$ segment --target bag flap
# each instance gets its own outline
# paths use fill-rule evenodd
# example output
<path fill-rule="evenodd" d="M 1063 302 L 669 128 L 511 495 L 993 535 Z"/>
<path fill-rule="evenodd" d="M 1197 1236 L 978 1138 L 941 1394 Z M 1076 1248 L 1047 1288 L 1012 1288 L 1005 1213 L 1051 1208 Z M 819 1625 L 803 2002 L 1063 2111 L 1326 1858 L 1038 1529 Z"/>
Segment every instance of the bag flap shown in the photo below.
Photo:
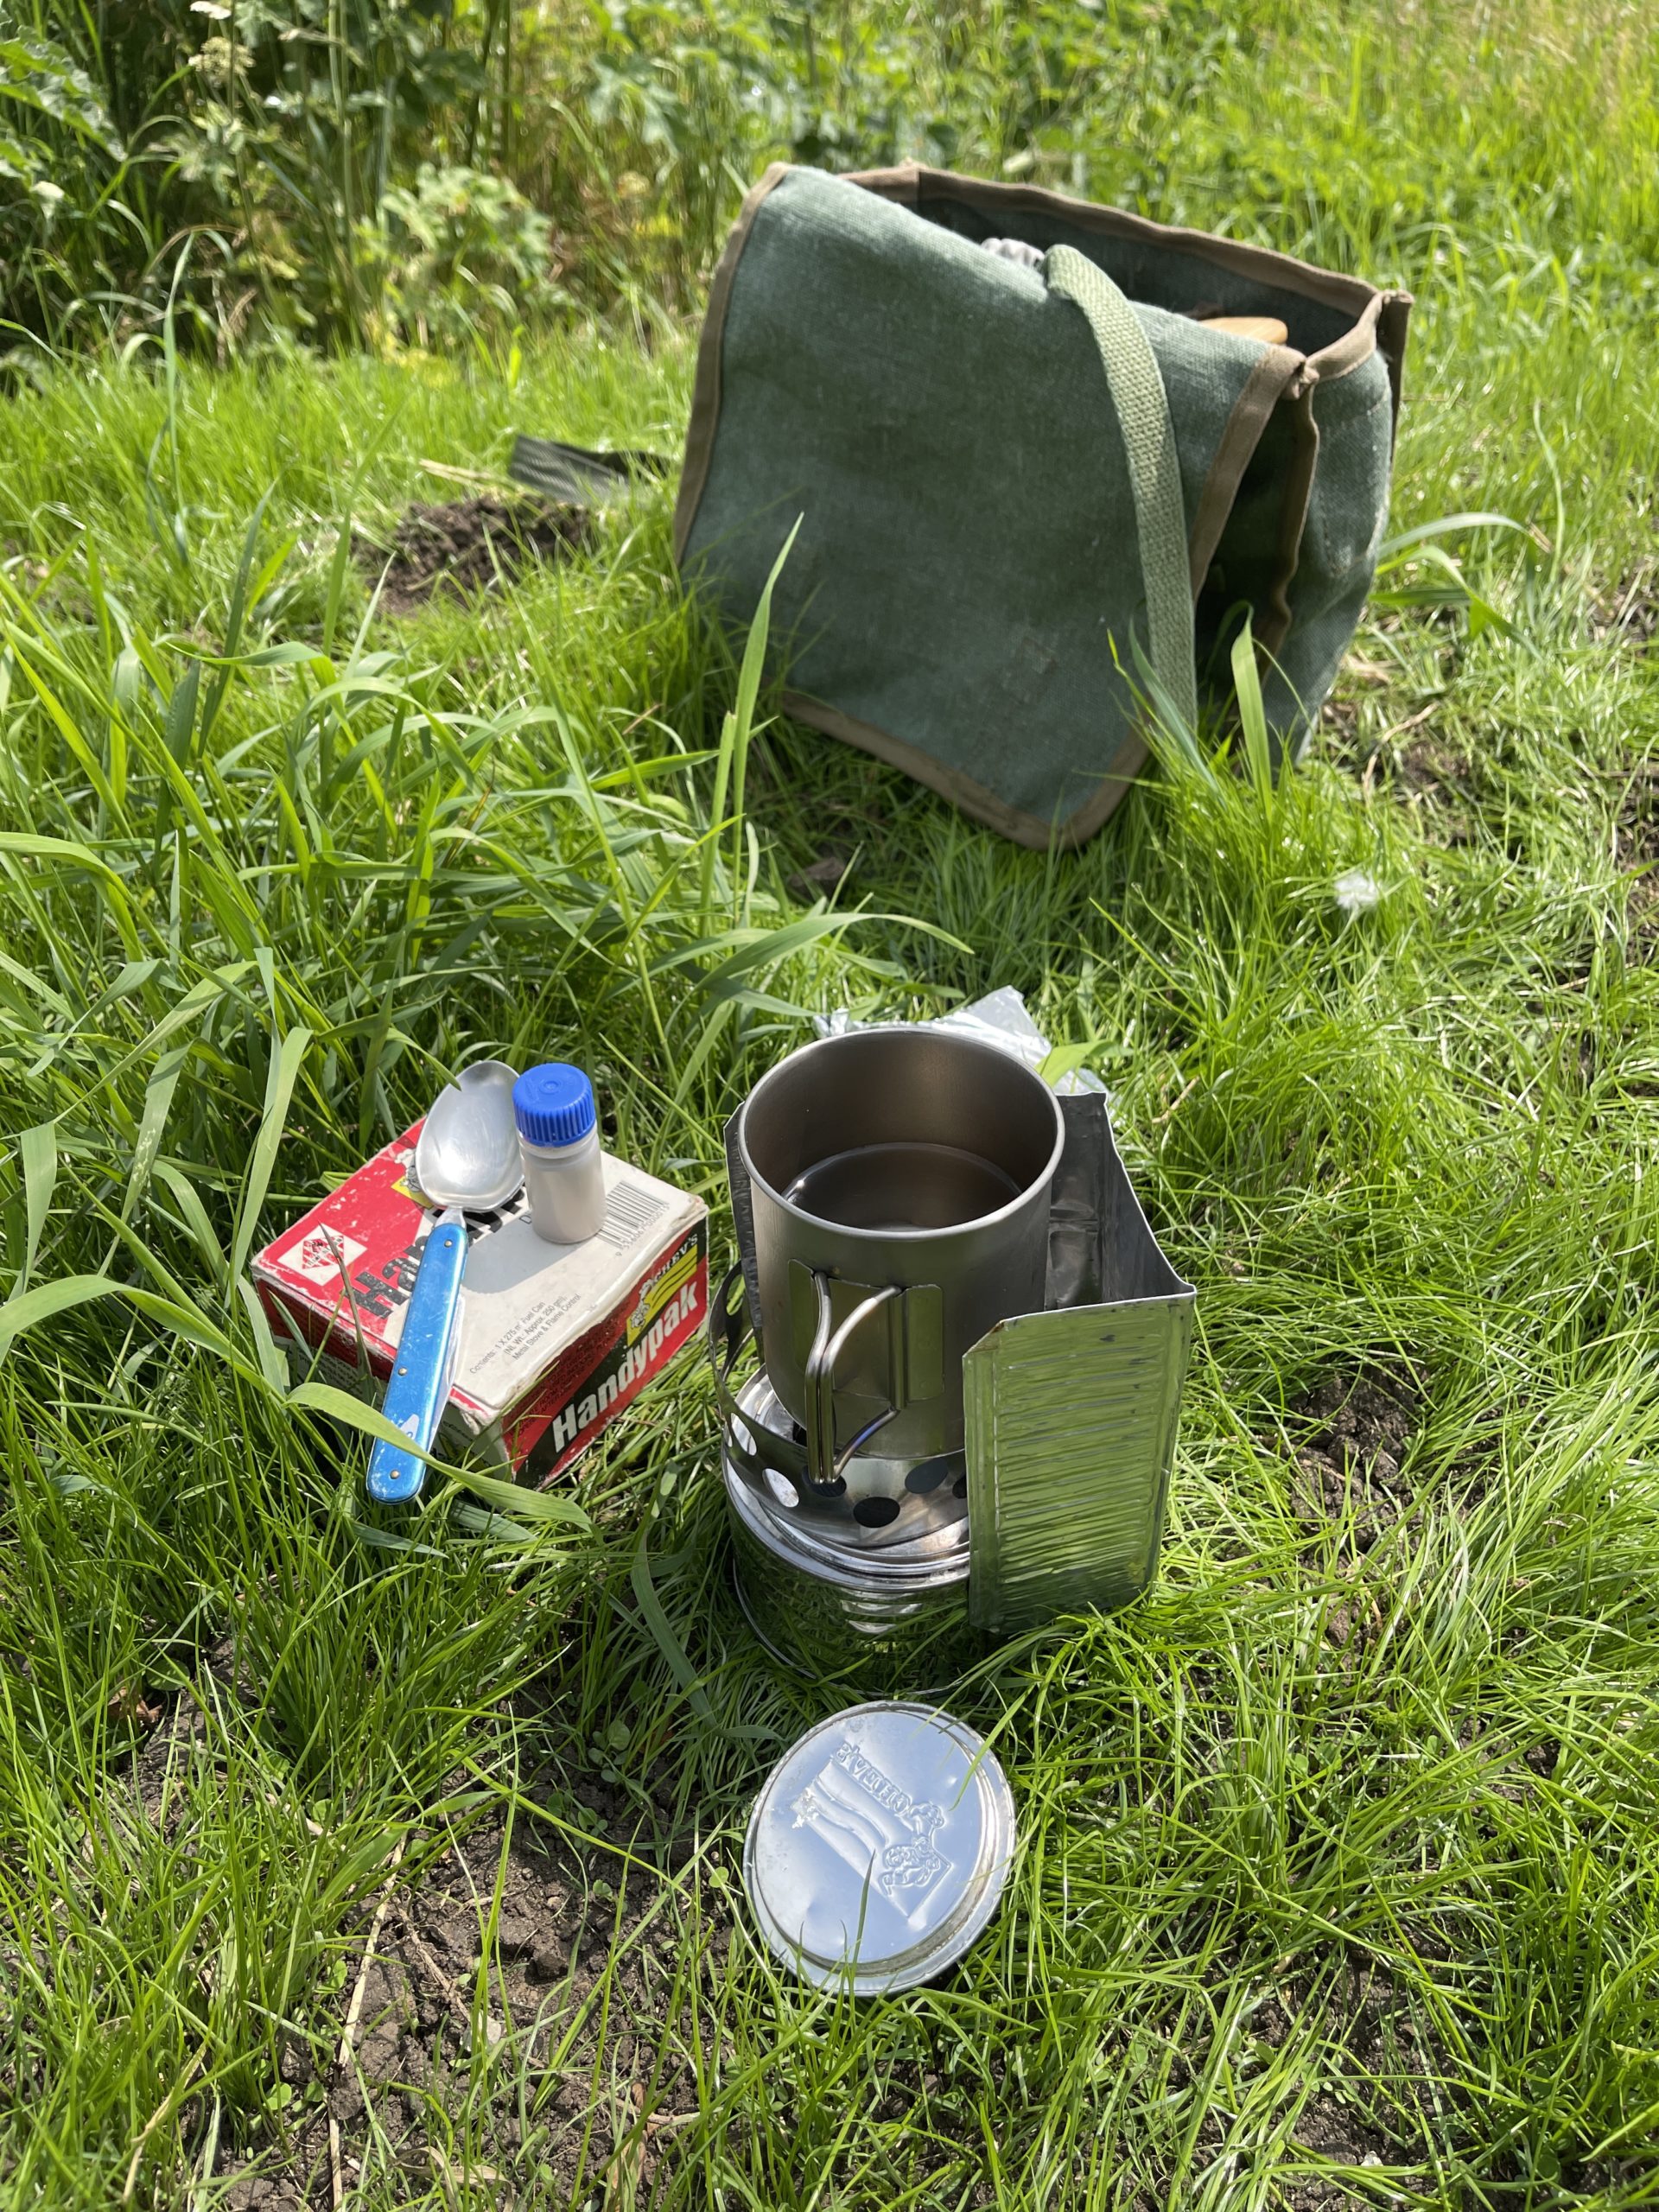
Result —
<path fill-rule="evenodd" d="M 772 172 L 746 209 L 738 247 L 722 264 L 702 341 L 676 542 L 738 624 L 747 620 L 782 543 L 800 516 L 802 531 L 774 594 L 773 624 L 804 716 L 896 762 L 1007 832 L 1034 844 L 1090 834 L 1140 766 L 1132 638 L 1147 634 L 1131 486 L 1096 345 L 1083 317 L 1030 270 L 880 194 L 807 168 Z M 1170 400 L 1195 582 L 1201 581 L 1244 463 L 1300 357 L 1136 302 Z"/>

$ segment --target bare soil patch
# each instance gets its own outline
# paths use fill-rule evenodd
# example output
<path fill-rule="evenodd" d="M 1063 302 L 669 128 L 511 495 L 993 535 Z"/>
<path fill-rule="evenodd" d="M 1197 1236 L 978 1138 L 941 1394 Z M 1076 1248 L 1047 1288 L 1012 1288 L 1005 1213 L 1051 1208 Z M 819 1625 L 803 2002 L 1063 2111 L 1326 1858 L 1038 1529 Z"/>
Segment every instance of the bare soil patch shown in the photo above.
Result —
<path fill-rule="evenodd" d="M 1630 779 L 1620 804 L 1615 826 L 1615 854 L 1618 865 L 1629 880 L 1629 912 L 1631 949 L 1640 959 L 1650 958 L 1659 941 L 1659 762 L 1642 761 L 1631 766 Z"/>
<path fill-rule="evenodd" d="M 364 544 L 359 549 L 359 563 L 372 581 L 386 568 L 379 609 L 393 615 L 409 615 L 446 588 L 464 598 L 512 580 L 533 561 L 561 559 L 589 542 L 592 521 L 587 508 L 550 505 L 531 499 L 508 499 L 485 493 L 445 503 L 410 505 L 393 532 L 389 565 L 383 548 Z"/>
<path fill-rule="evenodd" d="M 1396 756 L 1395 783 L 1408 794 L 1443 798 L 1467 797 L 1471 782 L 1467 763 L 1441 739 L 1429 734 L 1416 737 L 1400 749 Z"/>
<path fill-rule="evenodd" d="M 1327 2212 L 1388 2202 L 1388 2183 L 1357 2186 L 1343 2171 L 1387 2169 L 1402 2188 L 1421 2187 L 1431 2163 L 1437 2104 L 1452 2101 L 1448 2060 L 1419 2009 L 1382 1969 L 1357 1958 L 1331 1974 L 1294 1970 L 1255 2010 L 1239 2053 L 1247 2068 L 1283 2048 L 1298 2022 L 1306 2034 L 1309 2006 L 1317 2007 L 1318 2026 L 1326 2043 L 1319 2086 L 1303 2107 L 1280 2159 L 1288 2171 L 1275 2179 L 1275 2202 L 1286 2212 Z M 1211 2113 L 1199 2124 L 1199 2143 L 1218 2153 L 1227 2136 L 1222 2118 Z M 1176 2077 L 1192 2078 L 1184 2066 Z"/>
<path fill-rule="evenodd" d="M 1353 1548 L 1365 1552 L 1412 1503 L 1413 1491 L 1402 1475 L 1402 1461 L 1421 1421 L 1421 1403 L 1406 1378 L 1363 1369 L 1357 1373 L 1338 1371 L 1319 1381 L 1291 1411 L 1313 1424 L 1305 1441 L 1296 1448 L 1292 1493 L 1294 1510 L 1306 1526 L 1321 1526 L 1354 1509 Z"/>
<path fill-rule="evenodd" d="M 1351 766 L 1363 762 L 1363 752 L 1360 739 L 1361 702 L 1352 696 L 1340 695 L 1327 698 L 1321 710 L 1319 731 L 1332 758 Z"/>
<path fill-rule="evenodd" d="M 1289 1503 L 1298 1522 L 1312 1533 L 1340 1529 L 1335 1564 L 1348 1587 L 1325 1617 L 1324 1633 L 1344 1668 L 1352 1667 L 1382 1624 L 1382 1607 L 1362 1572 L 1362 1562 L 1381 1537 L 1412 1508 L 1415 1491 L 1403 1473 L 1403 1463 L 1421 1416 L 1418 1395 L 1404 1376 L 1369 1369 L 1337 1370 L 1323 1378 L 1288 1408 L 1293 1434 L 1305 1422 L 1302 1440 L 1293 1445 Z"/>
<path fill-rule="evenodd" d="M 1471 766 L 1443 737 L 1425 728 L 1393 750 L 1391 787 L 1422 812 L 1421 817 L 1433 842 L 1452 849 L 1468 844 L 1473 830 L 1472 810 L 1478 799 L 1478 781 Z"/>
<path fill-rule="evenodd" d="M 336 2161 L 347 2192 L 388 2145 L 412 2192 L 474 2189 L 486 2202 L 527 2189 L 531 2201 L 576 2202 L 590 2193 L 646 2192 L 696 2095 L 689 2068 L 667 2054 L 691 2041 L 690 1981 L 709 1985 L 722 1970 L 731 1929 L 720 1890 L 706 1881 L 695 1910 L 672 1893 L 673 1875 L 622 1858 L 630 1845 L 620 1832 L 587 1853 L 525 1834 L 522 1822 L 507 1845 L 500 1825 L 480 1827 L 441 1852 L 416 1881 L 393 1890 L 370 1949 L 359 1944 L 341 2002 L 341 2027 L 359 1979 L 363 1994 L 346 2063 L 334 2042 L 321 2063 L 308 2045 L 292 2044 L 283 2072 L 296 2090 L 292 2125 L 252 2158 L 225 2198 L 228 2212 L 273 2212 L 332 2202 Z M 467 2113 L 475 2148 L 462 2159 L 447 2120 Z"/>
<path fill-rule="evenodd" d="M 1591 601 L 1590 624 L 1592 633 L 1598 642 L 1624 639 L 1644 646 L 1659 630 L 1659 578 L 1650 565 L 1643 565 L 1621 578 L 1615 585 L 1594 594 Z"/>

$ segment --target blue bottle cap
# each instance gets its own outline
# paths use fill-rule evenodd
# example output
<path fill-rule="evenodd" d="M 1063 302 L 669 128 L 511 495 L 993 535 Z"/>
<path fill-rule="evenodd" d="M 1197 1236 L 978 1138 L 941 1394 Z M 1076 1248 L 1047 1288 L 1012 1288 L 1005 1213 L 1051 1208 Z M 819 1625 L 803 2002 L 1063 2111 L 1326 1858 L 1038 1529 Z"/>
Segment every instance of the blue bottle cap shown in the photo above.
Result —
<path fill-rule="evenodd" d="M 596 1111 L 592 1084 L 584 1071 L 571 1064 L 555 1062 L 533 1066 L 517 1078 L 512 1094 L 515 1119 L 519 1134 L 531 1144 L 543 1147 L 564 1146 L 576 1142 L 595 1127 Z"/>

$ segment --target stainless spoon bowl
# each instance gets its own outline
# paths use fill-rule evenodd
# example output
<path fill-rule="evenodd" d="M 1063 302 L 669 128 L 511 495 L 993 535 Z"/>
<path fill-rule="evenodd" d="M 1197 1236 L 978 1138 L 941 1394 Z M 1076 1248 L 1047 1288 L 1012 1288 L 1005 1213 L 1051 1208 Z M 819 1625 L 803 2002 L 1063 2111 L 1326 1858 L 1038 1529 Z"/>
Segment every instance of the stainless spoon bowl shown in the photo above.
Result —
<path fill-rule="evenodd" d="M 516 1071 L 499 1060 L 486 1059 L 469 1065 L 437 1097 L 429 1112 L 414 1154 L 414 1176 L 421 1194 L 432 1207 L 459 1206 L 467 1212 L 489 1212 L 505 1205 L 523 1185 L 524 1170 L 512 1104 Z"/>

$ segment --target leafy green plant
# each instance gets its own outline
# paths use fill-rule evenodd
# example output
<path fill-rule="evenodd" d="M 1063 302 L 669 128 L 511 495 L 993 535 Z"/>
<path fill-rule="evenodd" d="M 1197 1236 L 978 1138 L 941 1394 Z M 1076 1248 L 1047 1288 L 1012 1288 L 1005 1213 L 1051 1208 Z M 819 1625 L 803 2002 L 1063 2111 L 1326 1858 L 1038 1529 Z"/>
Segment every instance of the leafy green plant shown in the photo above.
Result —
<path fill-rule="evenodd" d="M 486 80 L 476 35 L 482 12 L 454 0 L 209 0 L 210 34 L 188 58 L 193 89 L 166 141 L 178 176 L 209 204 L 238 218 L 226 246 L 223 283 L 242 285 L 245 305 L 257 304 L 261 319 L 319 339 L 362 340 L 378 308 L 386 196 L 424 163 L 440 161 Z"/>
<path fill-rule="evenodd" d="M 0 10 L 0 114 L 33 114 L 35 125 L 0 143 L 0 177 L 16 170 L 1 228 L 0 301 L 6 314 L 55 340 L 86 317 L 130 331 L 158 320 L 179 237 L 195 232 L 201 241 L 181 309 L 222 352 L 257 328 L 327 341 L 360 340 L 378 302 L 377 270 L 362 264 L 363 238 L 374 238 L 386 192 L 413 187 L 420 164 L 465 158 L 492 98 L 491 43 L 502 10 L 490 0 L 137 0 L 118 11 L 77 11 L 48 34 L 43 0 L 29 0 L 32 22 L 10 0 Z"/>
<path fill-rule="evenodd" d="M 4 104 L 7 126 L 0 136 L 0 175 L 29 191 L 48 210 L 65 196 L 60 183 L 43 194 L 39 187 L 48 179 L 57 146 L 41 126 L 54 126 L 69 141 L 101 151 L 117 162 L 123 153 L 110 117 L 91 81 L 55 41 L 9 35 L 0 41 L 0 99 Z"/>
<path fill-rule="evenodd" d="M 550 226 L 508 181 L 463 167 L 423 163 L 410 187 L 391 185 L 383 196 L 377 221 L 359 226 L 359 267 L 376 303 L 370 313 L 370 333 L 426 347 L 545 315 L 563 296 L 550 276 Z"/>
<path fill-rule="evenodd" d="M 1351 35 L 1315 52 L 1289 6 L 1268 0 L 1242 19 L 1153 0 L 956 0 L 919 14 L 899 0 L 771 7 L 745 0 L 130 0 L 119 10 L 54 10 L 43 0 L 2 0 L 0 99 L 15 142 L 0 232 L 0 310 L 45 336 L 153 325 L 181 235 L 200 238 L 181 316 L 222 353 L 263 332 L 322 345 L 359 342 L 402 313 L 379 297 L 400 234 L 412 238 L 434 194 L 422 168 L 499 177 L 550 224 L 555 279 L 531 309 L 547 312 L 563 289 L 598 308 L 620 298 L 693 306 L 744 186 L 773 157 L 845 169 L 914 158 L 1080 191 L 1172 219 L 1236 226 L 1278 246 L 1410 281 L 1491 247 L 1515 287 L 1569 263 L 1580 297 L 1654 296 L 1643 251 L 1655 219 L 1659 123 L 1630 86 L 1643 80 L 1637 17 L 1625 0 L 1548 1 L 1549 30 L 1506 47 L 1484 33 L 1453 71 L 1440 60 L 1456 16 L 1448 0 L 1428 0 L 1406 21 L 1368 0 Z M 1500 118 L 1480 101 L 1480 82 L 1503 57 L 1512 68 L 1511 101 Z M 430 334 L 467 335 L 452 315 L 420 311 Z M 1405 138 L 1391 118 L 1408 107 L 1421 124 Z"/>
<path fill-rule="evenodd" d="M 83 283 L 104 273 L 100 231 L 126 213 L 118 196 L 126 173 L 127 152 L 100 91 L 61 42 L 16 23 L 0 7 L 0 311 L 18 317 L 76 281 Z"/>

